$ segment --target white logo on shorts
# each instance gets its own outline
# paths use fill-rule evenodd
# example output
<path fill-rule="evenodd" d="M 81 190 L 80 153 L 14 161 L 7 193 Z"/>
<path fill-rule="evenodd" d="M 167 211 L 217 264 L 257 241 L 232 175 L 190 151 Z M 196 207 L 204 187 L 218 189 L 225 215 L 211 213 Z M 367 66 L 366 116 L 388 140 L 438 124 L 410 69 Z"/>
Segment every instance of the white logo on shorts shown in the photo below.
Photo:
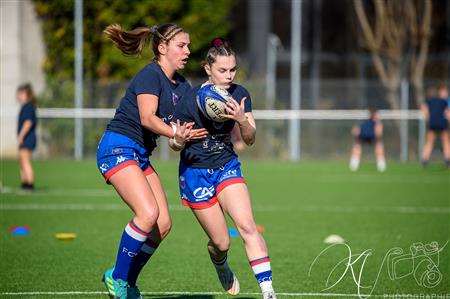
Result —
<path fill-rule="evenodd" d="M 214 187 L 212 186 L 210 187 L 200 187 L 194 190 L 193 195 L 198 199 L 202 199 L 209 196 L 209 197 L 213 197 L 214 195 Z"/>
<path fill-rule="evenodd" d="M 233 170 L 229 170 L 222 175 L 222 178 L 236 177 L 237 175 L 237 170 L 235 169 Z"/>
<path fill-rule="evenodd" d="M 99 167 L 102 173 L 106 172 L 108 169 L 108 164 L 106 163 L 104 163 Z"/>
<path fill-rule="evenodd" d="M 121 163 L 127 160 L 127 158 L 123 156 L 119 156 L 120 157 L 117 157 L 116 164 L 117 166 L 120 162 Z"/>

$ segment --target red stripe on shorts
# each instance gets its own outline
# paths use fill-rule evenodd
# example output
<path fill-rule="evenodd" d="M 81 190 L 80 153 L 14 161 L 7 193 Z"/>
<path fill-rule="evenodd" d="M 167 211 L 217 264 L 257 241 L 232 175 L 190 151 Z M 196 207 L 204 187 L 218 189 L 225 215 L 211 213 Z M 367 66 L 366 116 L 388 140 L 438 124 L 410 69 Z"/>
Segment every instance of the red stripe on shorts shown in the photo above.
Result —
<path fill-rule="evenodd" d="M 104 176 L 105 180 L 108 182 L 111 176 L 116 173 L 120 170 L 124 168 L 129 166 L 134 165 L 138 166 L 137 162 L 133 160 L 129 160 L 114 167 L 105 173 Z"/>
<path fill-rule="evenodd" d="M 233 178 L 224 181 L 218 185 L 216 189 L 216 193 L 217 195 L 226 187 L 233 184 L 244 183 L 245 183 L 245 179 L 243 178 Z"/>
<path fill-rule="evenodd" d="M 188 206 L 193 209 L 203 209 L 208 208 L 212 206 L 218 202 L 218 200 L 216 196 L 215 196 L 210 199 L 210 200 L 206 202 L 196 203 L 192 203 L 184 199 L 182 200 L 182 204 L 186 206 Z"/>

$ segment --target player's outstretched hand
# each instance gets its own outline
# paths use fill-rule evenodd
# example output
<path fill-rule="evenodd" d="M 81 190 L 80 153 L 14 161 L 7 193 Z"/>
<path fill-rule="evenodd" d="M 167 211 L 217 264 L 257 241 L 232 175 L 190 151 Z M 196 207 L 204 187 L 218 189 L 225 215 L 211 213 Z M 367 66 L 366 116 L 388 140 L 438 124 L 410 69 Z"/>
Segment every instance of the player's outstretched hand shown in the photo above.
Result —
<path fill-rule="evenodd" d="M 181 125 L 180 120 L 177 120 L 176 123 L 172 122 L 171 124 L 175 126 L 176 126 L 176 132 L 174 136 L 174 140 L 179 144 L 180 144 L 184 145 L 186 142 L 191 132 L 192 128 L 194 124 L 185 122 L 182 124 Z"/>
<path fill-rule="evenodd" d="M 241 123 L 247 120 L 247 118 L 245 114 L 245 105 L 246 97 L 242 98 L 242 99 L 240 104 L 236 103 L 238 102 L 232 98 L 226 103 L 227 105 L 225 108 L 227 112 L 227 114 L 223 115 L 222 116 L 226 118 L 234 120 L 239 123 Z"/>

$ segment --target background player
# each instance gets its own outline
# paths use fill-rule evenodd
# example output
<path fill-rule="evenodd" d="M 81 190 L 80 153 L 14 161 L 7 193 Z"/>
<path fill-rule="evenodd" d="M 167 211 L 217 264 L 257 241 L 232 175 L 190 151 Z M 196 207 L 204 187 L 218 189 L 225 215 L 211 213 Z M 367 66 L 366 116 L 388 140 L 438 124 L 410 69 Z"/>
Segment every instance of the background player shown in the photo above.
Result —
<path fill-rule="evenodd" d="M 212 45 L 207 54 L 204 68 L 208 76 L 208 81 L 204 84 L 214 84 L 228 90 L 234 99 L 227 103 L 227 109 L 229 121 L 223 123 L 213 122 L 202 115 L 196 103 L 196 95 L 200 85 L 192 90 L 180 103 L 176 108 L 175 118 L 184 121 L 194 121 L 197 128 L 206 128 L 210 134 L 204 141 L 179 146 L 171 140 L 170 144 L 172 148 L 179 150 L 185 146 L 181 154 L 179 169 L 179 183 L 183 204 L 189 206 L 209 238 L 207 246 L 211 259 L 223 287 L 229 294 L 236 295 L 239 291 L 239 282 L 230 269 L 227 260 L 227 255 L 230 245 L 230 239 L 224 212 L 228 214 L 235 224 L 243 240 L 248 259 L 263 293 L 263 298 L 276 298 L 272 283 L 272 274 L 268 252 L 264 239 L 258 231 L 253 216 L 251 201 L 230 136 L 234 126 L 237 122 L 243 140 L 247 145 L 251 145 L 255 142 L 256 126 L 252 113 L 250 94 L 244 87 L 233 83 L 236 72 L 236 60 L 234 52 L 224 40 L 219 38 L 213 40 Z"/>
<path fill-rule="evenodd" d="M 120 196 L 136 215 L 126 226 L 121 239 L 114 268 L 108 269 L 103 277 L 106 288 L 112 298 L 128 299 L 141 298 L 140 292 L 135 283 L 139 273 L 172 227 L 166 197 L 159 178 L 149 161 L 149 157 L 156 146 L 156 140 L 159 135 L 176 138 L 178 142 L 185 142 L 194 137 L 196 131 L 202 139 L 201 130 L 191 131 L 192 124 L 170 125 L 175 106 L 180 98 L 190 90 L 190 85 L 177 71 L 184 68 L 188 61 L 190 40 L 187 32 L 182 28 L 174 24 L 166 24 L 150 28 L 140 27 L 126 33 L 118 24 L 106 27 L 105 33 L 124 54 L 131 55 L 139 54 L 143 50 L 146 40 L 152 35 L 152 49 L 155 56 L 153 63 L 146 65 L 131 81 L 113 119 L 109 123 L 98 147 L 97 158 L 98 167 L 107 182 L 113 185 Z"/>
<path fill-rule="evenodd" d="M 360 123 L 360 125 L 352 127 L 352 134 L 355 138 L 355 143 L 352 149 L 350 163 L 350 168 L 353 172 L 358 170 L 362 154 L 362 146 L 366 143 L 374 145 L 374 151 L 377 164 L 377 169 L 381 172 L 385 171 L 386 167 L 385 157 L 384 150 L 384 146 L 382 140 L 383 130 L 383 126 L 376 110 L 372 109 L 370 111 L 370 118 Z"/>
<path fill-rule="evenodd" d="M 16 93 L 16 97 L 20 104 L 22 104 L 18 118 L 18 125 L 17 138 L 19 149 L 19 158 L 21 182 L 21 189 L 25 191 L 34 191 L 34 173 L 31 160 L 32 160 L 32 153 L 36 146 L 36 126 L 37 122 L 36 111 L 36 99 L 31 84 L 26 83 L 18 86 Z"/>
<path fill-rule="evenodd" d="M 439 136 L 441 140 L 445 162 L 447 167 L 450 167 L 450 148 L 449 133 L 448 126 L 449 128 L 450 111 L 448 105 L 448 100 L 449 94 L 448 87 L 444 84 L 439 84 L 437 91 L 437 96 L 426 100 L 426 103 L 421 106 L 421 109 L 426 119 L 428 128 L 421 162 L 424 167 L 428 164 L 435 142 L 436 136 Z"/>

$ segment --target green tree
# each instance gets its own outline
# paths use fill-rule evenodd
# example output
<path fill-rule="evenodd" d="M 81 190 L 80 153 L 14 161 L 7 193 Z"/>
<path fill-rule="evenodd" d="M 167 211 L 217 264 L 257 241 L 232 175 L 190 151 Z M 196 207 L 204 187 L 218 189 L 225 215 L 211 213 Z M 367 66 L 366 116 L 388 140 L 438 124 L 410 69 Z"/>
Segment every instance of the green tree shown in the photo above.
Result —
<path fill-rule="evenodd" d="M 83 55 L 85 84 L 84 93 L 84 107 L 116 107 L 129 80 L 145 65 L 150 62 L 153 55 L 148 45 L 140 57 L 132 58 L 123 55 L 103 33 L 106 26 L 117 22 L 127 30 L 142 26 L 149 26 L 170 22 L 177 23 L 190 33 L 191 45 L 191 58 L 184 74 L 203 76 L 203 71 L 200 67 L 200 62 L 203 58 L 212 38 L 219 36 L 227 37 L 232 25 L 227 21 L 235 0 L 85 0 L 83 10 Z M 74 0 L 33 0 L 37 14 L 41 18 L 47 53 L 43 66 L 47 76 L 47 86 L 39 98 L 39 107 L 73 107 L 74 89 Z M 60 155 L 62 151 L 70 156 L 73 151 L 73 120 L 57 119 L 45 126 L 49 136 L 57 137 L 58 143 L 51 147 L 51 154 Z M 84 147 L 86 153 L 95 153 L 95 148 L 104 130 L 102 120 L 85 121 Z"/>
<path fill-rule="evenodd" d="M 227 21 L 235 0 L 168 0 L 164 1 L 158 0 L 101 0 L 97 1 L 84 1 L 83 14 L 83 26 L 84 42 L 83 46 L 84 62 L 84 71 L 86 79 L 109 79 L 128 80 L 137 73 L 139 69 L 149 62 L 152 56 L 150 48 L 146 48 L 139 59 L 134 59 L 124 56 L 115 47 L 111 41 L 107 40 L 102 32 L 107 25 L 114 23 L 119 23 L 127 30 L 137 27 L 172 22 L 179 24 L 190 33 L 191 43 L 191 62 L 185 70 L 190 73 L 199 73 L 199 65 L 210 40 L 217 36 L 227 36 L 231 28 L 231 24 Z M 73 21 L 74 7 L 74 0 L 34 0 L 37 13 L 42 18 L 44 36 L 47 47 L 47 57 L 44 63 L 44 69 L 50 79 L 63 80 L 71 80 L 73 76 L 74 50 L 74 25 Z"/>

